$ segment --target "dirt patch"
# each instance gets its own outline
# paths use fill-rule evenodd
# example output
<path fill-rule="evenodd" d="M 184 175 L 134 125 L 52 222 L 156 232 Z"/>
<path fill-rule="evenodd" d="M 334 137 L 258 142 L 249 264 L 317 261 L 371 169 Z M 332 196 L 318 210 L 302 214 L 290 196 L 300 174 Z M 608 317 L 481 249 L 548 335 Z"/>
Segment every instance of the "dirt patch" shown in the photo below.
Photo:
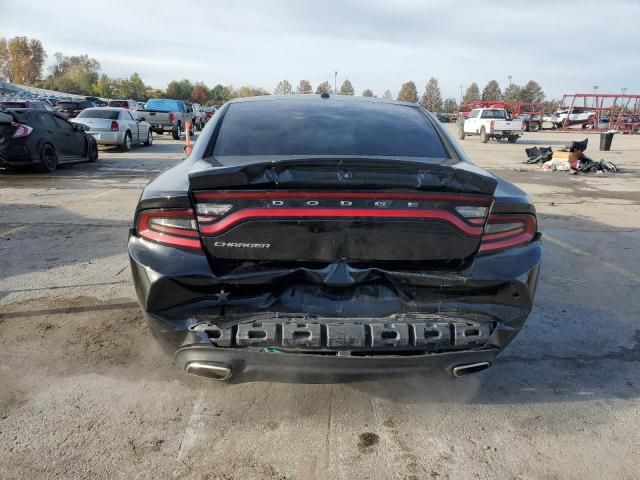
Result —
<path fill-rule="evenodd" d="M 378 435 L 374 433 L 370 432 L 364 432 L 359 435 L 358 449 L 363 453 L 373 453 L 373 447 L 378 444 L 380 439 Z"/>

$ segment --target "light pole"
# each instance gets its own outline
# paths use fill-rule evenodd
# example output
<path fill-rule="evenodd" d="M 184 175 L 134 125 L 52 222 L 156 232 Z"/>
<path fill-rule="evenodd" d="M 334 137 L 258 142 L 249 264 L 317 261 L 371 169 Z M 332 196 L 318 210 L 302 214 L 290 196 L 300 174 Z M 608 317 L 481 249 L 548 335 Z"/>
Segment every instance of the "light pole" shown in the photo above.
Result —
<path fill-rule="evenodd" d="M 464 100 L 463 99 L 463 87 L 465 86 L 461 85 L 460 86 L 460 104 L 462 104 Z"/>
<path fill-rule="evenodd" d="M 508 75 L 508 78 L 507 76 L 509 83 L 509 87 L 511 87 L 511 85 L 512 75 Z"/>
<path fill-rule="evenodd" d="M 594 85 L 593 87 L 594 93 L 594 106 L 597 106 L 597 101 L 596 94 L 597 96 L 597 91 L 599 87 L 598 85 Z"/>
<path fill-rule="evenodd" d="M 334 94 L 337 94 L 337 76 L 338 72 L 336 71 L 335 70 L 334 77 Z"/>

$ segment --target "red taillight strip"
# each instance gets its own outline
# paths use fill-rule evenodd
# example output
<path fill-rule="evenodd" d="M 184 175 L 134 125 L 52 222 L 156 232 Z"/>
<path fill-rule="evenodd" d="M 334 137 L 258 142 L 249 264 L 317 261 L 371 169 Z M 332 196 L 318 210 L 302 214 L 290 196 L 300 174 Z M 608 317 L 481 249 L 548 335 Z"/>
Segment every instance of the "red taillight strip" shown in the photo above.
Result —
<path fill-rule="evenodd" d="M 150 228 L 149 222 L 151 218 L 183 217 L 195 218 L 193 210 L 171 210 L 161 211 L 156 210 L 154 211 L 143 211 L 138 214 L 137 224 L 136 229 L 139 236 L 145 239 L 166 245 L 200 250 L 202 246 L 199 238 L 185 238 L 185 236 L 195 237 L 199 237 L 198 231 L 191 231 L 158 225 L 154 225 Z M 176 235 L 170 234 L 169 231 L 175 231 Z M 163 230 L 168 233 L 164 233 L 157 230 Z"/>
<path fill-rule="evenodd" d="M 417 219 L 440 220 L 451 224 L 464 233 L 470 236 L 481 236 L 482 228 L 469 225 L 453 213 L 443 210 L 401 210 L 347 209 L 325 208 L 250 208 L 233 213 L 213 224 L 200 226 L 201 233 L 208 235 L 218 235 L 231 228 L 237 224 L 250 219 L 279 218 L 374 218 L 401 219 Z"/>
<path fill-rule="evenodd" d="M 345 199 L 349 198 L 382 199 L 421 200 L 465 202 L 476 205 L 488 206 L 491 202 L 491 197 L 480 195 L 471 194 L 439 193 L 420 193 L 380 192 L 310 192 L 285 192 L 270 191 L 266 192 L 199 192 L 194 194 L 195 200 L 224 199 L 262 199 L 285 198 L 328 198 Z"/>
<path fill-rule="evenodd" d="M 529 214 L 515 215 L 505 215 L 497 214 L 490 215 L 487 224 L 514 223 L 519 223 L 524 226 L 503 232 L 499 232 L 483 235 L 479 251 L 481 253 L 488 253 L 524 245 L 532 241 L 536 234 L 537 226 L 535 217 Z"/>

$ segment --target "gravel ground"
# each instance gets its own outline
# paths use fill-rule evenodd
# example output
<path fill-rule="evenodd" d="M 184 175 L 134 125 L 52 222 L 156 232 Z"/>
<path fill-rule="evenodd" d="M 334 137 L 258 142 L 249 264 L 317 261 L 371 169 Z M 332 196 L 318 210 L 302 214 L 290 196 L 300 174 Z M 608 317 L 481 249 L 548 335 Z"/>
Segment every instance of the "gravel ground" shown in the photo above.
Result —
<path fill-rule="evenodd" d="M 228 386 L 189 376 L 173 367 L 153 340 L 135 301 L 125 254 L 127 233 L 140 189 L 158 173 L 180 161 L 183 145 L 164 136 L 148 148 L 135 148 L 128 153 L 102 149 L 98 163 L 67 166 L 52 175 L 0 172 L 0 451 L 0 478 L 108 478 L 289 479 L 327 478 L 370 479 L 635 479 L 640 465 L 640 371 L 640 307 L 636 296 L 640 282 L 640 136 L 616 136 L 612 152 L 597 152 L 597 136 L 590 135 L 590 155 L 617 162 L 623 173 L 608 176 L 549 173 L 522 164 L 526 145 L 557 146 L 585 135 L 543 132 L 526 134 L 517 144 L 480 143 L 476 137 L 461 142 L 474 161 L 518 184 L 535 199 L 545 240 L 545 258 L 535 308 L 523 331 L 488 372 L 456 380 L 441 375 L 330 385 L 311 385 L 258 382 Z"/>

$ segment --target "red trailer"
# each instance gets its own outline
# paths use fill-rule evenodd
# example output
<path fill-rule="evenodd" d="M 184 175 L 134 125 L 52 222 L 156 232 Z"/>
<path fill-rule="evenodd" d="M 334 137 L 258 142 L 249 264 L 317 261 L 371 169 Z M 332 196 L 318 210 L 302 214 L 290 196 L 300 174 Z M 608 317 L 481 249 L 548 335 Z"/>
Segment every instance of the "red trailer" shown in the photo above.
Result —
<path fill-rule="evenodd" d="M 572 131 L 577 129 L 598 132 L 613 129 L 626 133 L 640 134 L 640 95 L 630 94 L 576 94 L 564 94 L 562 101 L 554 115 L 554 122 L 559 129 Z"/>

